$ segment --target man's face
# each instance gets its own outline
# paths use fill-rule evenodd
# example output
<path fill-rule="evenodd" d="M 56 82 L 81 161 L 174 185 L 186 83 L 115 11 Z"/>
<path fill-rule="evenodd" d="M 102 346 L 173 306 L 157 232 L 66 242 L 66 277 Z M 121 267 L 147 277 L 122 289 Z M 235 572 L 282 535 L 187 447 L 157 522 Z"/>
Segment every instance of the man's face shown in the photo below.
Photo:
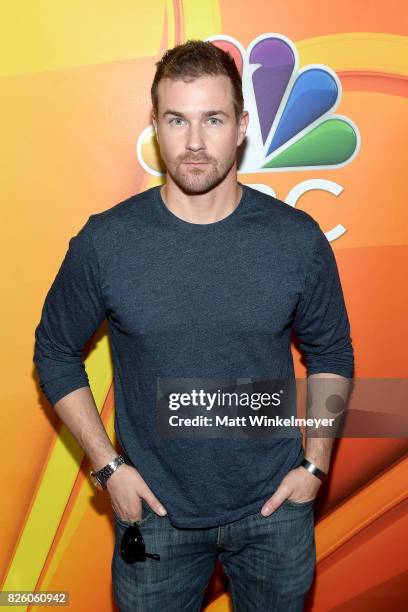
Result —
<path fill-rule="evenodd" d="M 207 192 L 221 182 L 230 171 L 236 172 L 236 164 L 237 148 L 244 139 L 248 121 L 248 114 L 245 110 L 238 124 L 234 111 L 232 86 L 229 78 L 223 74 L 215 76 L 204 76 L 188 82 L 166 78 L 160 81 L 158 87 L 158 117 L 152 116 L 162 159 L 166 166 L 168 175 L 187 194 L 197 194 Z"/>

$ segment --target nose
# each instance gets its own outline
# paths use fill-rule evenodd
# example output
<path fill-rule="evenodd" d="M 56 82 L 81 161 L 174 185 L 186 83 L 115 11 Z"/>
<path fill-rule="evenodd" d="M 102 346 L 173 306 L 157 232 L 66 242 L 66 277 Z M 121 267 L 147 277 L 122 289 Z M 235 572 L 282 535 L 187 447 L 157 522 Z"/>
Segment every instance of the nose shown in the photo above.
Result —
<path fill-rule="evenodd" d="M 205 145 L 200 125 L 190 124 L 187 135 L 186 149 L 194 151 L 197 151 L 205 148 Z"/>

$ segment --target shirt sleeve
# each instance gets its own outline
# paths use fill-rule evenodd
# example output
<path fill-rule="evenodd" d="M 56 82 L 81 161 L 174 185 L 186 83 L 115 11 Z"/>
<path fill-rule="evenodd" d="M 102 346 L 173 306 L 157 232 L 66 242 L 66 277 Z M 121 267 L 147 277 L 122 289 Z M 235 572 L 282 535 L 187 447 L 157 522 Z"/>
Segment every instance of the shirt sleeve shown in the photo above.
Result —
<path fill-rule="evenodd" d="M 78 388 L 90 386 L 83 360 L 83 352 L 85 345 L 105 317 L 105 308 L 100 290 L 98 262 L 93 244 L 92 225 L 93 214 L 78 233 L 69 240 L 69 247 L 57 274 L 46 296 L 39 323 L 35 330 L 35 344 L 33 360 L 38 374 L 41 389 L 52 405 L 64 396 Z"/>
<path fill-rule="evenodd" d="M 354 373 L 354 353 L 350 336 L 350 326 L 336 261 L 332 248 L 320 226 L 316 222 L 317 230 L 317 236 L 311 257 L 307 264 L 307 268 L 303 293 L 298 303 L 293 322 L 293 329 L 299 340 L 299 346 L 306 359 L 307 375 L 326 372 L 340 375 L 351 379 Z"/>

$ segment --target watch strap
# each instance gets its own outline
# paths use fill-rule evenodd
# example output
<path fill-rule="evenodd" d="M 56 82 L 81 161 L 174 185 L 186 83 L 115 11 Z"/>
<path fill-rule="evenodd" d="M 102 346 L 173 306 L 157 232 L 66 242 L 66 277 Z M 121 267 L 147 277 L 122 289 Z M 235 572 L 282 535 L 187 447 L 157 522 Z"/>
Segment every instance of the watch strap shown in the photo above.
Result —
<path fill-rule="evenodd" d="M 312 474 L 314 475 L 322 481 L 327 477 L 327 474 L 318 468 L 316 465 L 304 458 L 300 464 L 303 467 Z"/>
<path fill-rule="evenodd" d="M 119 455 L 110 462 L 102 468 L 100 470 L 91 472 L 91 475 L 96 478 L 103 488 L 106 488 L 106 483 L 109 478 L 118 468 L 121 464 L 125 463 L 125 458 L 123 455 Z"/>

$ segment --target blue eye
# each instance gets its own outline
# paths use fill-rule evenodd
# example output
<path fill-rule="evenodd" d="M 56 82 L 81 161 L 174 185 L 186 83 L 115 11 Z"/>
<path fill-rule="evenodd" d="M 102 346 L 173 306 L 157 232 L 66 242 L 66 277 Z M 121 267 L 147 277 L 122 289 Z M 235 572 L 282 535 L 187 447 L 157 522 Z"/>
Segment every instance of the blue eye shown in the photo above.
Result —
<path fill-rule="evenodd" d="M 219 119 L 215 117 L 210 117 L 209 119 L 210 121 L 213 120 L 217 122 L 217 123 L 221 123 L 223 122 Z M 213 125 L 215 125 L 214 123 Z"/>
<path fill-rule="evenodd" d="M 179 117 L 175 117 L 171 119 L 170 119 L 169 123 L 171 123 L 177 121 L 181 121 L 183 120 Z M 179 125 L 181 124 L 176 124 Z"/>

